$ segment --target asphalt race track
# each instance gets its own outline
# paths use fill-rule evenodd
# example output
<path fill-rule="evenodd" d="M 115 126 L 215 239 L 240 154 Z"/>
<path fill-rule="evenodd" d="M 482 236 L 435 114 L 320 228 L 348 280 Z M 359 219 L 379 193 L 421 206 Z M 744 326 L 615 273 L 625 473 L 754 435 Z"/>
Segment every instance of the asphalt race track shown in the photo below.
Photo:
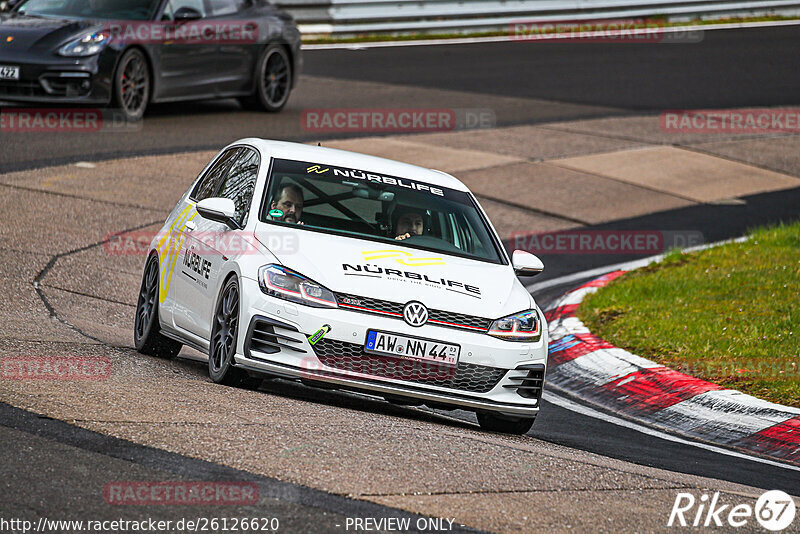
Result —
<path fill-rule="evenodd" d="M 268 515 L 280 517 L 282 532 L 345 532 L 345 520 L 354 517 L 463 517 L 464 530 L 662 531 L 676 491 L 722 491 L 729 500 L 757 497 L 761 490 L 778 489 L 800 496 L 800 470 L 723 454 L 638 431 L 569 409 L 575 399 L 548 394 L 531 435 L 520 438 L 480 433 L 472 415 L 398 407 L 369 397 L 268 381 L 257 392 L 222 388 L 207 381 L 204 364 L 187 357 L 169 362 L 137 356 L 128 340 L 141 259 L 102 255 L 102 239 L 108 232 L 147 227 L 162 220 L 186 182 L 200 170 L 163 165 L 163 191 L 116 176 L 65 195 L 22 182 L 2 184 L 0 245 L 5 257 L 0 276 L 24 282 L 24 290 L 8 281 L 0 289 L 31 322 L 30 331 L 18 325 L 0 334 L 0 354 L 46 354 L 55 349 L 85 355 L 109 354 L 116 374 L 109 384 L 65 385 L 56 402 L 47 386 L 32 386 L 30 399 L 0 382 L 0 447 L 4 452 L 0 473 L 0 517 L 108 518 Z M 266 115 L 241 111 L 233 101 L 154 106 L 138 130 L 100 134 L 0 134 L 0 172 L 31 171 L 58 164 L 214 149 L 247 135 L 307 141 L 333 138 L 301 129 L 300 116 L 305 108 L 446 107 L 492 109 L 498 126 L 649 114 L 673 108 L 798 105 L 800 26 L 782 28 L 710 31 L 698 45 L 650 44 L 620 46 L 596 44 L 504 43 L 306 51 L 304 77 L 283 113 Z M 695 229 L 711 242 L 741 235 L 749 227 L 800 217 L 800 188 L 749 196 L 740 204 L 701 204 L 593 225 L 591 229 Z M 213 507 L 110 507 L 102 500 L 102 486 L 114 480 L 217 480 L 254 482 L 263 501 L 257 506 Z M 547 269 L 541 281 L 627 260 L 633 256 L 553 256 L 545 258 Z M 535 294 L 541 306 L 580 281 L 573 280 Z M 54 415 L 36 416 L 37 407 L 53 404 Z M 34 298 L 21 297 L 36 281 Z M 641 515 L 633 517 L 624 509 L 628 504 Z"/>
<path fill-rule="evenodd" d="M 487 108 L 495 112 L 497 125 L 526 124 L 647 112 L 657 113 L 667 109 L 790 105 L 796 102 L 800 78 L 795 59 L 800 53 L 800 25 L 780 28 L 708 31 L 697 44 L 565 44 L 526 42 L 343 50 L 318 50 L 305 52 L 303 77 L 284 112 L 274 116 L 242 111 L 235 101 L 177 104 L 153 106 L 141 130 L 69 136 L 31 133 L 10 135 L 0 133 L 3 151 L 0 172 L 50 164 L 136 155 L 216 148 L 239 138 L 251 136 L 295 140 L 322 140 L 328 137 L 301 129 L 300 114 L 306 108 L 365 108 L 386 106 L 389 101 L 393 107 L 420 107 Z"/>
<path fill-rule="evenodd" d="M 800 51 L 798 26 L 780 28 L 706 31 L 700 43 L 629 44 L 622 46 L 612 43 L 505 42 L 490 46 L 480 43 L 456 46 L 383 48 L 354 51 L 323 51 L 307 55 L 306 72 L 313 75 L 522 98 L 535 98 L 557 102 L 642 111 L 671 109 L 790 105 L 796 103 L 798 74 L 793 71 L 793 56 Z"/>

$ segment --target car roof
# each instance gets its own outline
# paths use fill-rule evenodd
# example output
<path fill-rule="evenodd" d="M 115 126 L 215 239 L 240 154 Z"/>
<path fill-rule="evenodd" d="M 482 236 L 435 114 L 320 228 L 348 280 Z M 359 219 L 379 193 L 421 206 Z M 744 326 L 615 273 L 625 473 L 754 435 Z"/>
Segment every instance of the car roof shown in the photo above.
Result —
<path fill-rule="evenodd" d="M 444 172 L 384 158 L 348 151 L 312 145 L 255 138 L 244 138 L 230 145 L 249 144 L 272 157 L 283 159 L 297 160 L 348 168 L 416 180 L 430 184 L 462 191 L 470 191 L 460 180 Z"/>

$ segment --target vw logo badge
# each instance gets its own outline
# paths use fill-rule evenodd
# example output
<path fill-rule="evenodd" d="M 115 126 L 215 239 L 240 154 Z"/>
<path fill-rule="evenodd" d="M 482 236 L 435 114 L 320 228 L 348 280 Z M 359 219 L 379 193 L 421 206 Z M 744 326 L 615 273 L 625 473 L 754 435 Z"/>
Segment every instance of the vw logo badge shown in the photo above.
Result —
<path fill-rule="evenodd" d="M 428 320 L 428 310 L 422 303 L 415 301 L 411 301 L 404 306 L 403 313 L 404 320 L 411 326 L 416 327 L 422 327 Z"/>

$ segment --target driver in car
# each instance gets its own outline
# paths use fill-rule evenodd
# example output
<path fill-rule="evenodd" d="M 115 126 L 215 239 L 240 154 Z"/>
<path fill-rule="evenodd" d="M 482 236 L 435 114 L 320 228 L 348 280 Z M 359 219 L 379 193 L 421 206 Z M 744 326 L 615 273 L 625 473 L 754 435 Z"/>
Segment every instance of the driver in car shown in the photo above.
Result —
<path fill-rule="evenodd" d="M 302 189 L 298 186 L 294 184 L 288 184 L 281 187 L 279 196 L 277 200 L 273 200 L 270 206 L 270 219 L 291 223 L 304 224 L 300 219 L 302 215 L 304 202 L 304 197 Z M 282 212 L 280 216 L 273 216 L 275 210 Z"/>
<path fill-rule="evenodd" d="M 398 207 L 395 212 L 393 225 L 395 238 L 397 240 L 403 240 L 411 237 L 424 235 L 425 231 L 424 222 L 424 211 L 415 208 L 405 207 Z"/>

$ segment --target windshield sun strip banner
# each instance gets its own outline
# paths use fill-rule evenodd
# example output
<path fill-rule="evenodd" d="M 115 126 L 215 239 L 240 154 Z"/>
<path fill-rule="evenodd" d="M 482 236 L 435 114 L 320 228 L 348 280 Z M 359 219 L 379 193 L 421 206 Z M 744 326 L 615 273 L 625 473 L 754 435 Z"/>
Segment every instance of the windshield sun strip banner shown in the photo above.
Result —
<path fill-rule="evenodd" d="M 422 193 L 426 193 L 462 203 L 467 203 L 466 192 L 422 182 L 406 177 L 395 176 L 352 168 L 317 163 L 283 159 L 275 159 L 271 171 L 273 175 L 278 172 L 296 175 L 304 175 L 310 178 L 325 178 L 348 185 L 361 183 L 375 185 L 381 185 L 402 190 L 410 190 Z"/>

